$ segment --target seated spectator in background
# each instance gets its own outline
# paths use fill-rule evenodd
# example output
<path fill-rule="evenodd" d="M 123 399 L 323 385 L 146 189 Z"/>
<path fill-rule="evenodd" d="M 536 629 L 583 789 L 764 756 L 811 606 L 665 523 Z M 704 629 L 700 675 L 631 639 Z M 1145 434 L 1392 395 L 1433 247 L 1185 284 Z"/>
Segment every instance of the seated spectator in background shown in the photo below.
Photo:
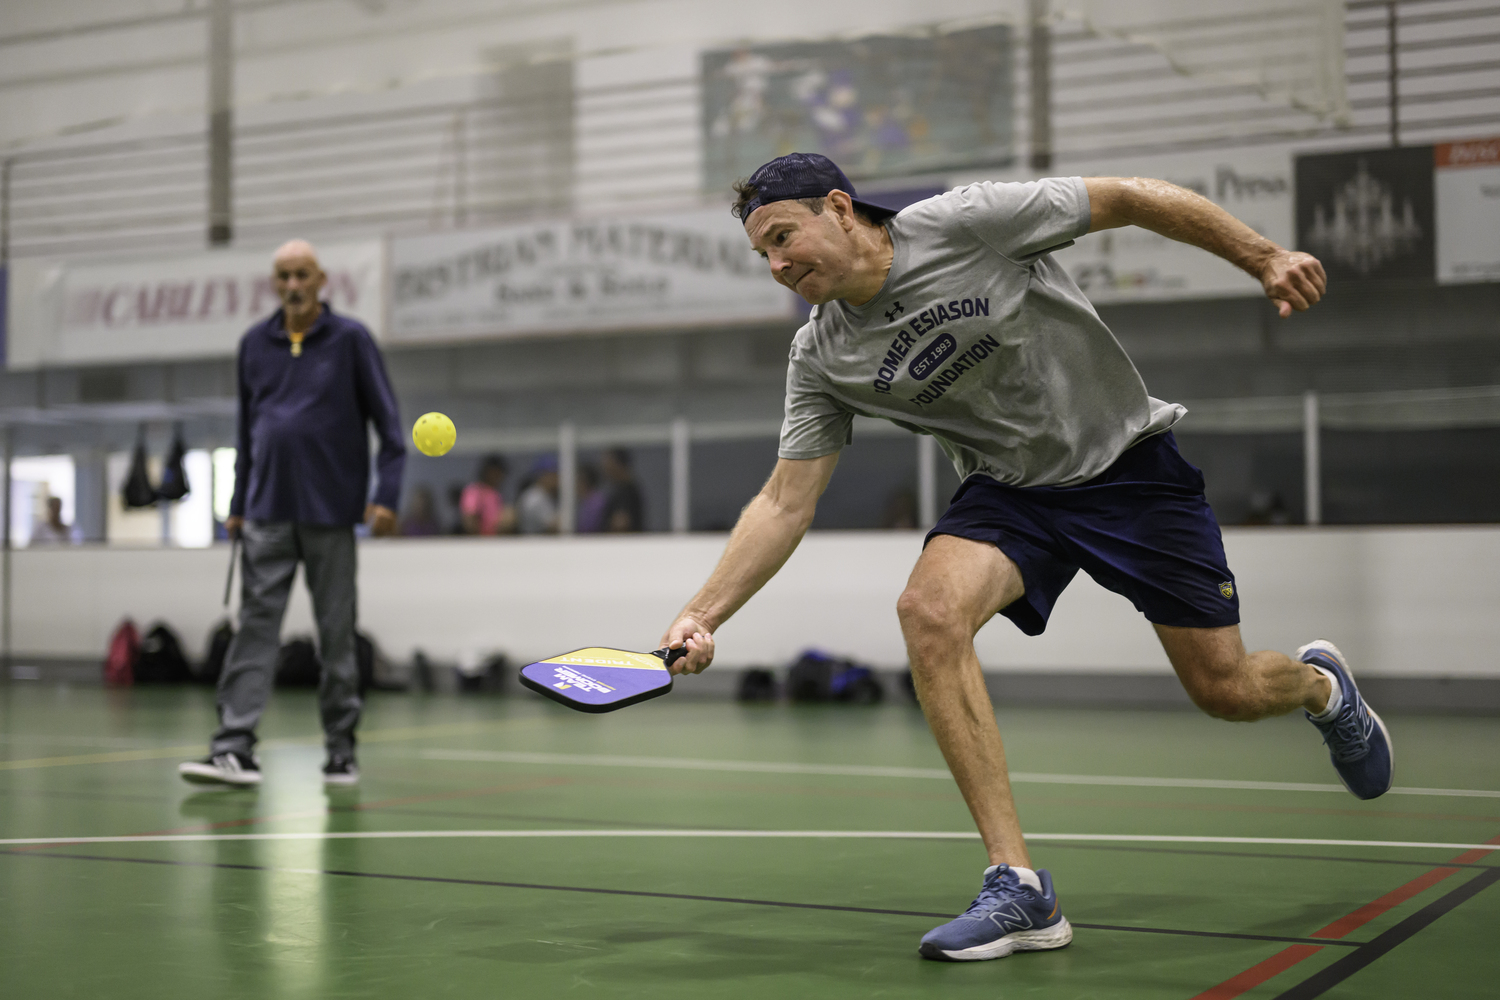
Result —
<path fill-rule="evenodd" d="M 62 521 L 62 499 L 57 497 L 49 497 L 47 501 L 47 518 L 35 526 L 31 539 L 31 544 L 67 544 L 72 542 L 71 526 Z"/>
<path fill-rule="evenodd" d="M 459 506 L 464 533 L 472 535 L 494 535 L 514 532 L 516 515 L 504 502 L 500 489 L 508 472 L 507 463 L 499 454 L 492 454 L 483 459 L 479 468 L 477 481 L 465 487 L 460 497 Z"/>
<path fill-rule="evenodd" d="M 406 513 L 400 524 L 400 532 L 402 536 L 414 537 L 431 536 L 440 534 L 440 527 L 437 520 L 434 497 L 431 489 L 425 485 L 418 485 L 414 489 L 406 508 Z"/>
<path fill-rule="evenodd" d="M 517 502 L 518 513 L 517 517 L 518 529 L 521 534 L 557 533 L 559 524 L 559 485 L 558 462 L 556 456 L 548 455 L 538 458 L 532 466 L 529 485 L 521 492 Z"/>
<path fill-rule="evenodd" d="M 598 467 L 591 464 L 585 464 L 579 468 L 579 501 L 576 528 L 579 533 L 597 533 L 603 531 L 605 510 L 608 500 L 608 492 L 602 488 Z"/>
<path fill-rule="evenodd" d="M 1287 509 L 1282 495 L 1278 492 L 1257 491 L 1251 495 L 1249 512 L 1243 523 L 1247 525 L 1285 525 L 1291 523 L 1290 513 Z"/>
<path fill-rule="evenodd" d="M 462 535 L 466 534 L 461 512 L 462 508 L 462 496 L 465 486 L 461 483 L 450 483 L 447 489 L 447 498 L 448 504 L 456 514 L 447 533 L 453 535 Z"/>
<path fill-rule="evenodd" d="M 605 453 L 602 467 L 604 476 L 608 484 L 604 516 L 604 530 L 608 532 L 638 532 L 644 529 L 643 498 L 632 470 L 632 458 L 628 449 L 616 448 Z"/>

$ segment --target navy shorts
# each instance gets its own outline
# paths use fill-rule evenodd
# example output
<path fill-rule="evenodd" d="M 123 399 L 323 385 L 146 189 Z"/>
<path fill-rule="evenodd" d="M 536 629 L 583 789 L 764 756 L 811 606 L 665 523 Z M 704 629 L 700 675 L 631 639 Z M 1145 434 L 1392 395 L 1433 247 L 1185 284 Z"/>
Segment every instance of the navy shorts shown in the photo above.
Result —
<path fill-rule="evenodd" d="M 1239 623 L 1238 593 L 1226 561 L 1219 526 L 1205 497 L 1202 473 L 1181 456 L 1171 431 L 1138 442 L 1101 474 L 1073 487 L 1012 487 L 978 474 L 964 481 L 927 539 L 944 534 L 993 544 L 1018 565 L 1025 588 L 1024 596 L 1000 611 L 1028 635 L 1042 634 L 1055 602 L 1080 568 L 1105 588 L 1127 597 L 1153 624 L 1207 629 Z"/>

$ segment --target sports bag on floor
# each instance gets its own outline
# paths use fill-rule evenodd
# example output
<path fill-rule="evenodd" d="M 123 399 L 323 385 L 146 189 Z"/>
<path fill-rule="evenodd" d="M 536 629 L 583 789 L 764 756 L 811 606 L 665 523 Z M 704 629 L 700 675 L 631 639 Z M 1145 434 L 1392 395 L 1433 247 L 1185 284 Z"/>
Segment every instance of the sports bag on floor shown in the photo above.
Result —
<path fill-rule="evenodd" d="M 111 637 L 103 667 L 105 684 L 112 686 L 128 686 L 134 683 L 134 669 L 141 645 L 138 631 L 133 621 L 127 617 L 117 627 Z"/>
<path fill-rule="evenodd" d="M 235 635 L 234 627 L 228 619 L 222 619 L 210 634 L 205 655 L 197 675 L 199 682 L 209 685 L 216 685 L 225 664 L 230 646 Z"/>
<path fill-rule="evenodd" d="M 175 632 L 163 622 L 158 622 L 149 630 L 141 641 L 138 655 L 134 667 L 134 678 L 136 684 L 176 684 L 187 683 L 192 680 L 192 671 Z"/>
<path fill-rule="evenodd" d="M 844 658 L 835 657 L 817 650 L 808 649 L 789 668 L 787 678 L 787 694 L 793 702 L 842 702 L 860 704 L 873 704 L 881 702 L 884 696 L 884 686 L 871 669 Z"/>

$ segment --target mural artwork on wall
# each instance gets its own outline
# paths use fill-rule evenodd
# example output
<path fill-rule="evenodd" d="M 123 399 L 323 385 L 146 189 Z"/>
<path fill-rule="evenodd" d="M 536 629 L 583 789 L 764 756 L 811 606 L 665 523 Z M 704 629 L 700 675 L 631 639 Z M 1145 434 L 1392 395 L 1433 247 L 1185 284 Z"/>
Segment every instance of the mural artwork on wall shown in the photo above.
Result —
<path fill-rule="evenodd" d="M 791 151 L 820 152 L 832 158 L 855 180 L 978 167 L 1004 166 L 1012 161 L 1013 58 L 1010 28 L 1000 25 L 926 36 L 873 36 L 850 41 L 802 42 L 709 51 L 702 55 L 704 182 L 707 191 L 727 193 L 731 184 L 768 160 Z"/>

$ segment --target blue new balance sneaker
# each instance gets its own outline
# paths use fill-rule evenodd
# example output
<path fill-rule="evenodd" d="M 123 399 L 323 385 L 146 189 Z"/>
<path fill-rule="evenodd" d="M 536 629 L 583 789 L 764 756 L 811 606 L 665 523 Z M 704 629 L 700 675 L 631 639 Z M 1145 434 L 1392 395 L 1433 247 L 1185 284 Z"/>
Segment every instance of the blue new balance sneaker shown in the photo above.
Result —
<path fill-rule="evenodd" d="M 1045 950 L 1064 947 L 1072 941 L 1072 928 L 1061 913 L 1050 875 L 1045 869 L 1035 873 L 1041 889 L 1022 882 L 1017 872 L 1005 864 L 985 869 L 983 888 L 969 909 L 954 920 L 931 930 L 922 938 L 919 953 L 925 958 L 950 961 L 973 961 L 1002 958 L 1016 951 Z"/>
<path fill-rule="evenodd" d="M 1334 766 L 1344 786 L 1360 799 L 1374 799 L 1389 790 L 1393 781 L 1393 752 L 1389 734 L 1381 719 L 1362 699 L 1343 654 L 1330 642 L 1320 639 L 1299 648 L 1296 653 L 1298 660 L 1323 668 L 1338 678 L 1342 704 L 1331 717 L 1324 720 L 1305 712 L 1310 721 L 1322 732 Z"/>

